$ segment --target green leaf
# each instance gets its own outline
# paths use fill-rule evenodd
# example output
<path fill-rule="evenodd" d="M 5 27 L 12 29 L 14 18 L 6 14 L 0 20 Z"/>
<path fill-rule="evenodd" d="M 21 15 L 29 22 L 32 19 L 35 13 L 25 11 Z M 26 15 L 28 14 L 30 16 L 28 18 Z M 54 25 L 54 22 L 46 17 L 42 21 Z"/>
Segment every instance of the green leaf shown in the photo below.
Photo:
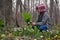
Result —
<path fill-rule="evenodd" d="M 35 25 L 34 30 L 34 36 L 36 37 L 40 37 L 40 33 L 37 27 Z"/>
<path fill-rule="evenodd" d="M 23 19 L 26 23 L 30 22 L 32 17 L 31 16 L 29 12 L 27 13 L 22 13 L 22 17 Z"/>
<path fill-rule="evenodd" d="M 3 20 L 0 19 L 0 26 L 3 25 Z"/>

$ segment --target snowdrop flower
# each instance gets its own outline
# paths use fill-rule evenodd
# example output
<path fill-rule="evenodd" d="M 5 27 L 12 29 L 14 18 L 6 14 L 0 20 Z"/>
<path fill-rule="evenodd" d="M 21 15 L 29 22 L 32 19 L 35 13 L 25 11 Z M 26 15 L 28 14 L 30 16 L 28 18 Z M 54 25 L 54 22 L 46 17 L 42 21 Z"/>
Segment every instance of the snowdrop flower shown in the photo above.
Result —
<path fill-rule="evenodd" d="M 51 34 L 54 32 L 50 31 Z"/>
<path fill-rule="evenodd" d="M 33 39 L 36 40 L 38 39 Z"/>
<path fill-rule="evenodd" d="M 56 31 L 57 35 L 59 32 L 60 31 Z"/>
<path fill-rule="evenodd" d="M 2 34 L 1 37 L 5 37 L 5 34 Z"/>
<path fill-rule="evenodd" d="M 32 28 L 31 31 L 34 31 Z"/>
<path fill-rule="evenodd" d="M 43 38 L 42 34 L 40 37 Z"/>
<path fill-rule="evenodd" d="M 14 28 L 14 31 L 17 31 L 17 28 Z"/>
<path fill-rule="evenodd" d="M 19 40 L 17 37 L 15 40 Z"/>
<path fill-rule="evenodd" d="M 26 28 L 23 29 L 26 30 Z"/>
<path fill-rule="evenodd" d="M 49 32 L 49 30 L 46 31 Z"/>

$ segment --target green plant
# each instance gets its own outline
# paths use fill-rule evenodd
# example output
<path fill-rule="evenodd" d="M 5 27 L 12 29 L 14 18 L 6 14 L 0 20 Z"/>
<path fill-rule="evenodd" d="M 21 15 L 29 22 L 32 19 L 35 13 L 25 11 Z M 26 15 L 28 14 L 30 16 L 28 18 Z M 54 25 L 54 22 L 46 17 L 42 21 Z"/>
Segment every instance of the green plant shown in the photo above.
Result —
<path fill-rule="evenodd" d="M 0 19 L 0 27 L 3 27 L 3 21 L 4 20 Z"/>
<path fill-rule="evenodd" d="M 27 13 L 22 13 L 22 17 L 23 19 L 26 23 L 30 22 L 32 17 L 31 16 L 29 12 Z"/>
<path fill-rule="evenodd" d="M 0 32 L 2 32 L 4 26 L 3 21 L 4 20 L 0 19 Z"/>
<path fill-rule="evenodd" d="M 60 37 L 60 30 L 58 30 L 58 34 Z"/>
<path fill-rule="evenodd" d="M 34 30 L 33 34 L 34 32 L 34 37 L 38 38 L 39 37 L 41 36 L 40 32 L 36 26 L 34 26 Z"/>
<path fill-rule="evenodd" d="M 31 36 L 33 31 L 31 26 L 27 26 L 23 28 L 23 33 L 22 34 L 26 36 Z"/>
<path fill-rule="evenodd" d="M 38 27 L 34 27 L 34 31 L 32 31 L 32 26 L 26 26 L 23 31 L 23 34 L 32 36 L 37 37 L 41 36 L 40 35 L 40 33 L 37 28 Z M 27 13 L 22 13 L 22 16 L 24 20 L 26 23 L 30 22 L 32 17 L 31 16 L 29 12 Z"/>
<path fill-rule="evenodd" d="M 0 19 L 0 38 L 1 40 L 1 36 L 4 32 L 3 31 L 4 23 L 3 25 L 3 21 L 4 20 Z"/>
<path fill-rule="evenodd" d="M 36 26 L 35 26 L 33 30 L 31 25 L 28 26 L 24 27 L 23 33 L 22 34 L 26 36 L 37 38 L 38 38 L 42 35 L 41 34 Z"/>
<path fill-rule="evenodd" d="M 12 32 L 13 36 L 21 36 L 22 32 L 22 30 L 14 30 L 16 31 L 13 30 Z"/>

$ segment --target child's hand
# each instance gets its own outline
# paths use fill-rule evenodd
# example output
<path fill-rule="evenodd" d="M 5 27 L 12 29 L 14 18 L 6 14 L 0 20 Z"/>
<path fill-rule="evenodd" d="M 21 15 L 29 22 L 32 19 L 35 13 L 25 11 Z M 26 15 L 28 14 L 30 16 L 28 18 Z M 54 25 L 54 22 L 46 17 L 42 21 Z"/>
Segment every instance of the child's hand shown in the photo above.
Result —
<path fill-rule="evenodd" d="M 32 22 L 32 25 L 36 25 L 36 22 Z"/>

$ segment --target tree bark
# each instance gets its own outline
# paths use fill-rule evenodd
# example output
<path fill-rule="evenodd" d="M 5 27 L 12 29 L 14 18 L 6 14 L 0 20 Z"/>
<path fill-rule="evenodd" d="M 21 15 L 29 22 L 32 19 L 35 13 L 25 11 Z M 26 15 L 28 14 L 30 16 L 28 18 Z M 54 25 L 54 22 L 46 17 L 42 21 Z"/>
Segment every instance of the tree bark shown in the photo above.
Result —
<path fill-rule="evenodd" d="M 55 24 L 58 24 L 59 16 L 59 11 L 58 0 L 55 0 L 54 11 L 55 9 Z"/>
<path fill-rule="evenodd" d="M 50 0 L 50 6 L 49 11 L 50 9 L 49 13 L 52 21 L 54 20 L 53 17 L 54 16 L 53 13 L 54 1 L 55 0 Z M 53 23 L 54 23 L 54 22 L 53 21 Z"/>
<path fill-rule="evenodd" d="M 21 0 L 17 0 L 16 5 L 16 26 L 19 27 L 20 27 L 20 25 L 22 21 L 21 19 L 22 19 L 21 15 L 22 11 L 22 4 Z"/>
<path fill-rule="evenodd" d="M 12 10 L 12 0 L 3 0 L 3 8 L 4 18 L 4 22 L 5 30 L 9 32 L 8 29 L 9 31 L 8 27 L 11 27 L 11 22 Z"/>

